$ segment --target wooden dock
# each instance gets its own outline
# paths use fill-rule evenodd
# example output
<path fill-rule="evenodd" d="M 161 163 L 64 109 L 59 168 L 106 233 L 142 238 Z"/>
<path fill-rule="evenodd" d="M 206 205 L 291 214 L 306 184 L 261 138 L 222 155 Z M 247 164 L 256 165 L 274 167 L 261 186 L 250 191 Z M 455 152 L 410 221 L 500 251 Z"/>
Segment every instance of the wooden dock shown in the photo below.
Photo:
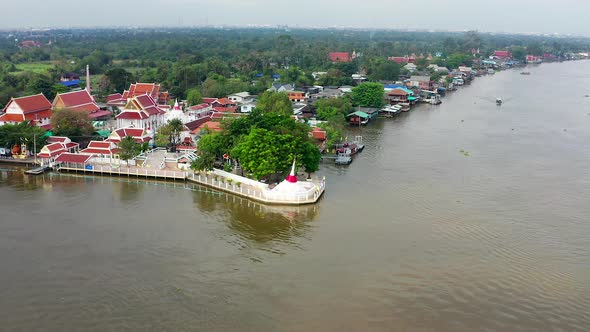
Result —
<path fill-rule="evenodd" d="M 25 171 L 26 174 L 34 175 L 38 175 L 42 174 L 50 169 L 50 167 L 48 166 L 41 166 Z"/>

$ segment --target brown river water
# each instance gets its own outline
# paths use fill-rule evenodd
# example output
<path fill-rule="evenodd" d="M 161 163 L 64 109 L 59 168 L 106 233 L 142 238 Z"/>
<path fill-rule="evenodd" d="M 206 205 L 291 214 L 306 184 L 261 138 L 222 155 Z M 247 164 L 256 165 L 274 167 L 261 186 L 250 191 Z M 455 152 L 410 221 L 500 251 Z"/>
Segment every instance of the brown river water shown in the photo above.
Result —
<path fill-rule="evenodd" d="M 324 163 L 319 176 L 327 176 L 327 192 L 317 205 L 294 208 L 268 207 L 191 184 L 49 173 L 35 177 L 23 175 L 23 169 L 0 165 L 0 331 L 570 331 L 590 331 L 590 97 L 590 62 L 571 62 L 530 67 L 531 76 L 519 75 L 519 69 L 481 78 L 446 97 L 440 106 L 423 105 L 393 119 L 381 119 L 363 128 L 352 128 L 350 135 L 362 134 L 366 148 L 348 168 Z M 507 102 L 499 108 L 491 101 L 500 96 Z"/>

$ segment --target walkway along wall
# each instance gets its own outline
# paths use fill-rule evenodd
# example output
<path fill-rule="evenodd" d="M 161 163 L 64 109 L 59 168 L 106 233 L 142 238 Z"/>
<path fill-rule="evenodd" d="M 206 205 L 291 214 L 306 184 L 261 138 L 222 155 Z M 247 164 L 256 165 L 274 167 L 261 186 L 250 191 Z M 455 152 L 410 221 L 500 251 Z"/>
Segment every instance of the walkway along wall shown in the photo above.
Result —
<path fill-rule="evenodd" d="M 55 168 L 61 172 L 72 172 L 99 175 L 114 176 L 127 176 L 188 181 L 226 192 L 251 199 L 252 200 L 266 204 L 281 205 L 296 205 L 313 204 L 317 202 L 323 194 L 325 190 L 325 180 L 315 183 L 316 189 L 314 192 L 304 196 L 281 195 L 271 194 L 266 184 L 261 183 L 229 173 L 221 171 L 194 173 L 187 171 L 160 170 L 134 167 L 120 167 L 114 168 L 110 166 L 100 165 L 87 165 L 68 163 L 63 163 Z M 225 175 L 232 174 L 231 178 Z"/>

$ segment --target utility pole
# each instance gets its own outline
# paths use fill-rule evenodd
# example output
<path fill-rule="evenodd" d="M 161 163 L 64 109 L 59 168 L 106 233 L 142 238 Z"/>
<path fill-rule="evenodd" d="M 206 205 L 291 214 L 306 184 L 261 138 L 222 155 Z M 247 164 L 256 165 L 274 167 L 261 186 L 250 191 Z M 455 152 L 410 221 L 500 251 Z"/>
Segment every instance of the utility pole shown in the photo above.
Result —
<path fill-rule="evenodd" d="M 37 164 L 37 160 L 36 145 L 36 133 L 34 133 L 34 163 Z"/>

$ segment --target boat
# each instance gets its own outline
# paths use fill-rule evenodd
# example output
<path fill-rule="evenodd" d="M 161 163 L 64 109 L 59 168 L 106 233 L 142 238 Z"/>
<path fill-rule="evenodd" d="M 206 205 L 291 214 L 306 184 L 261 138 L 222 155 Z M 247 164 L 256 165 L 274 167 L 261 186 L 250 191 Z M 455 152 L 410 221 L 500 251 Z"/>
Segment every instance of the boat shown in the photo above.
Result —
<path fill-rule="evenodd" d="M 501 98 L 496 98 L 496 105 L 502 105 L 503 102 Z"/>
<path fill-rule="evenodd" d="M 364 145 L 360 146 L 355 143 L 353 143 L 345 142 L 345 143 L 337 145 L 336 148 L 336 152 L 339 154 L 344 154 L 353 155 L 361 151 L 364 147 Z"/>
<path fill-rule="evenodd" d="M 490 69 L 487 70 L 487 73 L 490 74 L 495 74 L 495 70 L 490 68 Z"/>
<path fill-rule="evenodd" d="M 396 105 L 388 105 L 383 108 L 380 110 L 381 114 L 382 114 L 387 117 L 391 117 L 396 114 L 400 113 L 402 110 L 402 106 L 398 104 Z"/>
<path fill-rule="evenodd" d="M 335 160 L 335 164 L 338 165 L 349 165 L 352 161 L 352 157 L 348 154 L 343 153 L 339 153 L 337 156 L 337 158 Z"/>
<path fill-rule="evenodd" d="M 50 169 L 50 167 L 48 166 L 40 166 L 26 171 L 24 172 L 27 174 L 34 175 L 38 175 L 42 174 Z"/>
<path fill-rule="evenodd" d="M 519 74 L 523 75 L 530 75 L 531 73 L 527 71 L 524 71 Z"/>

